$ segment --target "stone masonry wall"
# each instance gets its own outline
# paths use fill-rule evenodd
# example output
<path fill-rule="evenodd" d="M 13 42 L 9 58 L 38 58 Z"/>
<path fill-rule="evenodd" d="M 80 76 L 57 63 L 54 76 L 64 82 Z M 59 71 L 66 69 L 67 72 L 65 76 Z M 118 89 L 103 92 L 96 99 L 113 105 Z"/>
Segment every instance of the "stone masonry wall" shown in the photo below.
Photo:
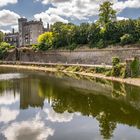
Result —
<path fill-rule="evenodd" d="M 77 64 L 75 63 L 84 64 L 105 64 L 110 65 L 112 61 L 112 57 L 120 57 L 121 61 L 123 62 L 127 59 L 136 56 L 140 57 L 140 49 L 138 48 L 128 48 L 124 49 L 107 49 L 87 50 L 69 51 L 57 51 L 39 52 L 35 52 L 31 50 L 27 50 L 21 49 L 19 51 L 19 59 L 20 61 L 33 62 L 37 62 L 54 63 L 62 63 Z M 12 61 L 17 59 L 13 57 L 16 57 L 12 51 L 11 53 L 9 53 L 5 59 L 7 61 Z M 12 56 L 11 54 L 12 52 Z"/>

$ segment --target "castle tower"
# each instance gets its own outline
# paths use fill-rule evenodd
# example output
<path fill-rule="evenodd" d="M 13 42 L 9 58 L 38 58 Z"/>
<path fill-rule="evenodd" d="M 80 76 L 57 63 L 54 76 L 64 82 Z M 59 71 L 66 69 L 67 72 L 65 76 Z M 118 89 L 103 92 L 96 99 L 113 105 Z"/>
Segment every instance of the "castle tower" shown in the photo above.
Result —
<path fill-rule="evenodd" d="M 19 19 L 18 20 L 19 33 L 19 46 L 23 46 L 24 44 L 24 40 L 23 39 L 24 37 L 23 32 L 23 28 L 24 24 L 28 21 L 27 20 L 26 18 L 21 18 Z"/>

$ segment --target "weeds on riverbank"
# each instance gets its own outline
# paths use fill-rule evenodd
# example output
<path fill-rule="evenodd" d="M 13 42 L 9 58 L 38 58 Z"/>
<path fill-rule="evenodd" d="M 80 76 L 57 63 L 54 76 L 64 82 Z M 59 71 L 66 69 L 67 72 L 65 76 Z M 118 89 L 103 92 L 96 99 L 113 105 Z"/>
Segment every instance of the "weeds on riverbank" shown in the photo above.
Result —
<path fill-rule="evenodd" d="M 130 64 L 126 63 L 121 63 L 120 59 L 118 57 L 114 57 L 113 59 L 112 57 L 112 68 L 104 67 L 106 66 L 98 67 L 99 66 L 92 67 L 76 66 L 70 66 L 58 65 L 57 67 L 57 71 L 67 72 L 74 73 L 84 73 L 93 74 L 97 73 L 100 74 L 104 74 L 106 76 L 110 76 L 123 78 L 132 77 L 138 77 L 140 72 L 139 70 L 139 66 L 140 64 L 138 59 L 134 59 Z"/>

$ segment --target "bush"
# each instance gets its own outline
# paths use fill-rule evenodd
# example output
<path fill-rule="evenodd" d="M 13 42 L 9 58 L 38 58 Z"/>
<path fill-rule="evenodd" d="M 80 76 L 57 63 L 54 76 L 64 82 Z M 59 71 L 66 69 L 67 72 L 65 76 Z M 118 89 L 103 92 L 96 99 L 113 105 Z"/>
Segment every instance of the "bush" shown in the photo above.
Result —
<path fill-rule="evenodd" d="M 39 50 L 43 50 L 44 51 L 49 49 L 53 47 L 54 37 L 54 36 L 53 32 L 46 32 L 42 34 L 38 37 L 38 44 L 40 45 L 37 45 L 37 49 Z"/>
<path fill-rule="evenodd" d="M 132 35 L 130 34 L 126 34 L 124 35 L 120 38 L 122 46 L 123 45 L 125 45 L 130 44 L 134 42 L 134 39 Z"/>
<path fill-rule="evenodd" d="M 130 68 L 131 66 L 131 77 L 138 77 L 140 72 L 139 73 L 140 69 L 139 70 L 140 66 L 139 59 L 135 57 L 133 61 L 133 63 L 132 61 Z"/>
<path fill-rule="evenodd" d="M 77 45 L 74 43 L 68 46 L 69 51 L 70 50 L 72 50 L 76 49 Z"/>
<path fill-rule="evenodd" d="M 112 60 L 112 65 L 115 66 L 120 63 L 120 59 L 117 57 L 113 57 Z"/>
<path fill-rule="evenodd" d="M 105 48 L 107 46 L 104 40 L 102 39 L 100 39 L 99 42 L 98 42 L 95 44 L 94 44 L 96 48 L 100 48 L 98 49 Z"/>
<path fill-rule="evenodd" d="M 111 72 L 106 73 L 107 76 L 112 76 L 126 78 L 127 77 L 126 68 L 126 64 L 122 64 L 120 63 L 120 59 L 117 57 L 113 57 L 112 59 L 112 63 L 113 67 L 111 71 Z"/>
<path fill-rule="evenodd" d="M 7 51 L 14 48 L 14 46 L 12 46 L 8 43 L 5 42 L 1 42 L 0 45 L 0 59 L 1 59 L 6 55 Z"/>

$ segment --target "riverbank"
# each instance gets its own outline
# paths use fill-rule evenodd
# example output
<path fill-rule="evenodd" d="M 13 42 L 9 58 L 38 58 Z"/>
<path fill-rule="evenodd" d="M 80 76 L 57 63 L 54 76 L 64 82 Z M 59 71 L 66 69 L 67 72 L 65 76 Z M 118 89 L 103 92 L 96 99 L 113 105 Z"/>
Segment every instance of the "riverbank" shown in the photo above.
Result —
<path fill-rule="evenodd" d="M 97 73 L 83 72 L 75 72 L 63 70 L 61 72 L 59 69 L 59 72 L 66 73 L 71 73 L 79 75 L 91 77 L 104 79 L 107 80 L 115 81 L 129 84 L 137 86 L 140 86 L 140 78 L 125 78 L 127 79 L 112 77 L 108 77 L 102 74 Z M 25 65 L 20 65 L 16 64 L 18 65 L 5 64 L 1 64 L 0 67 L 0 68 L 4 67 L 5 68 L 13 68 L 17 69 L 32 70 L 38 71 L 49 72 L 54 72 L 54 73 L 58 72 L 58 71 L 57 67 L 45 67 L 41 66 Z"/>

